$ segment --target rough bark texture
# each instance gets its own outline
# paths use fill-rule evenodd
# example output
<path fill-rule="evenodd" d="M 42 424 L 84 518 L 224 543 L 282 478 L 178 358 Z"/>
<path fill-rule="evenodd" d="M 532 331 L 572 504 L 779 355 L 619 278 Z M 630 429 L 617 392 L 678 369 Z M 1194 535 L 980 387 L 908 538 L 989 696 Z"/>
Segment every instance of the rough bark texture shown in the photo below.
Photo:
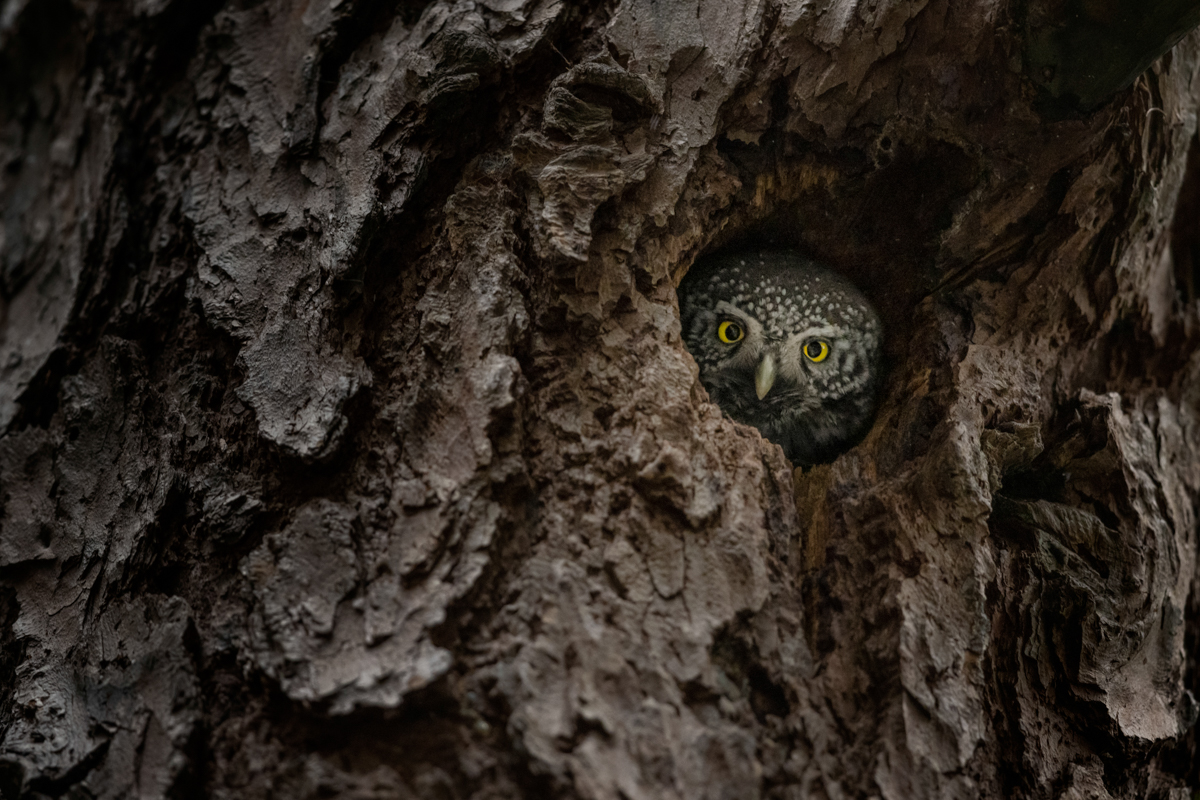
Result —
<path fill-rule="evenodd" d="M 426 798 L 1185 798 L 1193 785 L 1200 602 L 1194 597 L 1200 464 L 1200 145 L 1200 36 L 1189 34 L 1126 89 L 1121 84 L 1193 22 L 1172 3 L 1124 62 L 1098 78 L 1071 59 L 1073 4 L 971 0 L 446 1 L 5 0 L 0 18 L 0 797 Z M 795 472 L 778 449 L 709 404 L 681 340 L 673 285 L 700 252 L 768 241 L 797 247 L 847 273 L 874 298 L 888 325 L 889 378 L 875 426 L 835 463 Z"/>

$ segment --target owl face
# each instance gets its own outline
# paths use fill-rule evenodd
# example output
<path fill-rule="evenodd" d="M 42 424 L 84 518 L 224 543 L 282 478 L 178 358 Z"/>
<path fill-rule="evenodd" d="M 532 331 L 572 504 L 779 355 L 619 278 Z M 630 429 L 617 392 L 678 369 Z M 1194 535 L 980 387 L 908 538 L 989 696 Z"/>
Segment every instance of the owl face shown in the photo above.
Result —
<path fill-rule="evenodd" d="M 700 378 L 712 401 L 734 420 L 755 426 L 768 439 L 781 445 L 792 462 L 805 466 L 830 460 L 856 440 L 871 422 L 880 371 L 881 327 L 877 314 L 862 294 L 847 279 L 790 251 L 757 251 L 699 260 L 678 288 L 684 341 L 700 368 Z"/>

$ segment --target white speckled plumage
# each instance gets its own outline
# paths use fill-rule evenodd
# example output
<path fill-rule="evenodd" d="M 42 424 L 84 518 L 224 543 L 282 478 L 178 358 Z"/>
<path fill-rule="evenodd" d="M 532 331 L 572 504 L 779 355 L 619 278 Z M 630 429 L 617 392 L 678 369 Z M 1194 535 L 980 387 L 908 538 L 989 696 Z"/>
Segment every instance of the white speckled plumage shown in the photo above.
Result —
<path fill-rule="evenodd" d="M 792 251 L 765 250 L 699 259 L 678 288 L 684 341 L 699 366 L 701 379 L 711 398 L 732 419 L 756 426 L 766 438 L 781 445 L 792 462 L 805 466 L 828 461 L 853 444 L 871 422 L 881 370 L 881 326 L 877 313 L 859 290 L 842 276 Z M 756 371 L 769 355 L 774 379 L 764 397 L 756 394 Z M 729 320 L 742 327 L 746 335 L 732 345 L 721 341 L 716 332 L 721 322 Z M 829 348 L 828 356 L 818 363 L 804 355 L 803 349 L 810 342 L 826 342 Z"/>

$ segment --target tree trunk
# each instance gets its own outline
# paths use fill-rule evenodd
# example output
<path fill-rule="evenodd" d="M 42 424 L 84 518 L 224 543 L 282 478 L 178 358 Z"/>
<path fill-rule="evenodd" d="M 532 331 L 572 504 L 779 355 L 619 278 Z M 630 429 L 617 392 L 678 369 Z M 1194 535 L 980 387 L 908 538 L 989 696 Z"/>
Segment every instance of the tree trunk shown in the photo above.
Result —
<path fill-rule="evenodd" d="M 1200 41 L 1191 4 L 1163 0 L 1132 25 L 1127 1 L 723 0 L 491 0 L 302 3 L 291 0 L 6 0 L 0 21 L 0 798 L 579 798 L 1187 798 L 1200 780 L 1194 762 L 1200 600 L 1194 597 L 1200 465 Z M 766 244 L 793 247 L 846 273 L 874 299 L 886 324 L 889 369 L 876 421 L 864 440 L 831 464 L 795 471 L 779 449 L 710 404 L 681 341 L 674 285 L 700 253 Z"/>

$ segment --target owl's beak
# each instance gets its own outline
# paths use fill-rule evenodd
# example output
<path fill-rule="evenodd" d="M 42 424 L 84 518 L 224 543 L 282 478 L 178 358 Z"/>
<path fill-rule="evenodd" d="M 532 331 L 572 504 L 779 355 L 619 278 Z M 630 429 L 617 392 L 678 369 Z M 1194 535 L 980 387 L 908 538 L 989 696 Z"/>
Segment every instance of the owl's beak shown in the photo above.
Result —
<path fill-rule="evenodd" d="M 774 358 L 772 354 L 768 353 L 763 356 L 758 365 L 755 372 L 755 382 L 756 392 L 759 400 L 762 400 L 768 393 L 774 384 L 776 377 L 776 370 Z"/>

